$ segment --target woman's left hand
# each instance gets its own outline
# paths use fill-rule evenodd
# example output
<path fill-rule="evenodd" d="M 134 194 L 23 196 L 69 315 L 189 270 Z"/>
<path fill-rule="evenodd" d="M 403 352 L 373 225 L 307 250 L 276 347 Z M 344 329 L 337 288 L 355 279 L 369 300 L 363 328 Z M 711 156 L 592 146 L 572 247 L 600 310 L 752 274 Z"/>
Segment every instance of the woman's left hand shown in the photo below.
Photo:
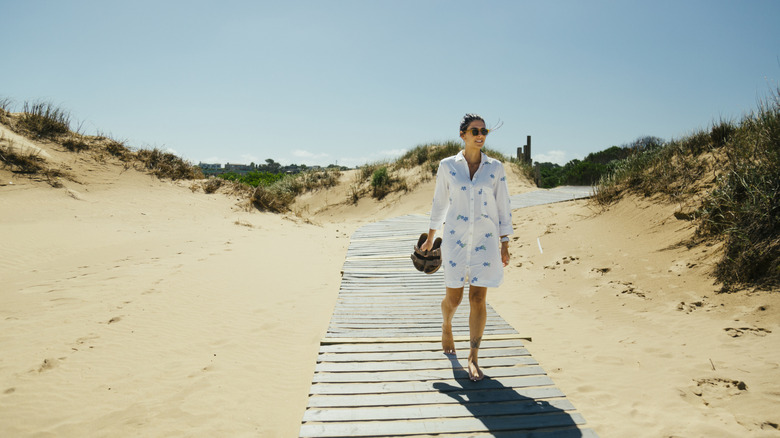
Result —
<path fill-rule="evenodd" d="M 510 255 L 508 246 L 508 242 L 502 242 L 501 247 L 501 256 L 503 264 L 506 267 L 509 263 L 510 259 Z"/>

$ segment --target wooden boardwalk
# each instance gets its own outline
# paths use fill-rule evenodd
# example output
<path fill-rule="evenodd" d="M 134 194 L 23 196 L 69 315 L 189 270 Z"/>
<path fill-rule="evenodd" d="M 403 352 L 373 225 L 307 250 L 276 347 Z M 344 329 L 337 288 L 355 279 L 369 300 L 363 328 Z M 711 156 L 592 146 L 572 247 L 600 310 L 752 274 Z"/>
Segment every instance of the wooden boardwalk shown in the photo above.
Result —
<path fill-rule="evenodd" d="M 524 347 L 521 335 L 495 312 L 489 304 L 487 323 L 480 352 L 480 364 L 487 377 L 479 382 L 471 382 L 464 367 L 468 351 L 468 291 L 452 322 L 458 358 L 441 353 L 441 304 L 444 288 L 443 272 L 425 276 L 413 268 L 409 255 L 421 232 L 427 231 L 429 217 L 421 215 L 409 215 L 366 225 L 354 233 L 347 253 L 338 300 L 326 337 L 322 342 L 307 407 L 300 430 L 300 437 L 427 436 L 504 436 L 560 438 L 597 436 L 592 430 L 583 428 L 585 421 Z M 533 192 L 533 198 L 512 197 L 513 208 L 538 204 L 539 193 Z M 553 193 L 547 201 L 557 202 L 587 195 Z"/>

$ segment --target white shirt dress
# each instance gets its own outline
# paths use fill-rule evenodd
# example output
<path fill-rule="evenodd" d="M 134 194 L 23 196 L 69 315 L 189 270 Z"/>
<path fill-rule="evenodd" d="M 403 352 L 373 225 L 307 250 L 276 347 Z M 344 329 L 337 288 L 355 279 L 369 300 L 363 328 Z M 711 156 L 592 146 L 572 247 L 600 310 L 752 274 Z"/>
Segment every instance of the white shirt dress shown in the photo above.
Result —
<path fill-rule="evenodd" d="M 500 248 L 500 236 L 513 234 L 511 207 L 505 171 L 502 163 L 482 153 L 480 165 L 472 180 L 469 176 L 468 164 L 461 150 L 457 155 L 442 160 L 439 165 L 430 221 L 430 229 L 442 230 L 442 262 L 446 286 L 452 288 L 464 287 L 467 283 L 475 286 L 496 287 L 503 282 L 503 267 Z"/>

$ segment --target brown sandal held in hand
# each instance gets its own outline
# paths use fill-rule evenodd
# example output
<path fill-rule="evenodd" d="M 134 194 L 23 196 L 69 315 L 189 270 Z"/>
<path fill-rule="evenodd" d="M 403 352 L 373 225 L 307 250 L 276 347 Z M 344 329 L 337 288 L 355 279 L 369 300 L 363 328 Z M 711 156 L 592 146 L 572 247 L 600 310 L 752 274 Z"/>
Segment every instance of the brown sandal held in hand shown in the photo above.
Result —
<path fill-rule="evenodd" d="M 414 246 L 414 252 L 411 254 L 411 258 L 416 269 L 427 274 L 431 274 L 437 271 L 441 266 L 441 251 L 440 247 L 443 239 L 439 238 L 435 240 L 431 250 L 427 251 L 420 250 L 420 247 L 424 244 L 428 237 L 427 233 L 422 233 L 419 238 L 417 245 Z"/>

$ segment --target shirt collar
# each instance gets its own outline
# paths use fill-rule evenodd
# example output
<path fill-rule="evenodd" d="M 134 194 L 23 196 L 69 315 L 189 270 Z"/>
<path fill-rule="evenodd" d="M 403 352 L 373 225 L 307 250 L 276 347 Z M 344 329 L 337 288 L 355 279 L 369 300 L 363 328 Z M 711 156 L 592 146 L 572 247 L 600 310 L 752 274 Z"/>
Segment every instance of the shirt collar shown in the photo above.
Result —
<path fill-rule="evenodd" d="M 481 152 L 481 163 L 491 164 L 496 160 L 488 156 L 483 152 Z M 463 151 L 464 150 L 459 151 L 459 152 L 456 157 L 456 161 L 465 161 L 465 157 Z"/>

